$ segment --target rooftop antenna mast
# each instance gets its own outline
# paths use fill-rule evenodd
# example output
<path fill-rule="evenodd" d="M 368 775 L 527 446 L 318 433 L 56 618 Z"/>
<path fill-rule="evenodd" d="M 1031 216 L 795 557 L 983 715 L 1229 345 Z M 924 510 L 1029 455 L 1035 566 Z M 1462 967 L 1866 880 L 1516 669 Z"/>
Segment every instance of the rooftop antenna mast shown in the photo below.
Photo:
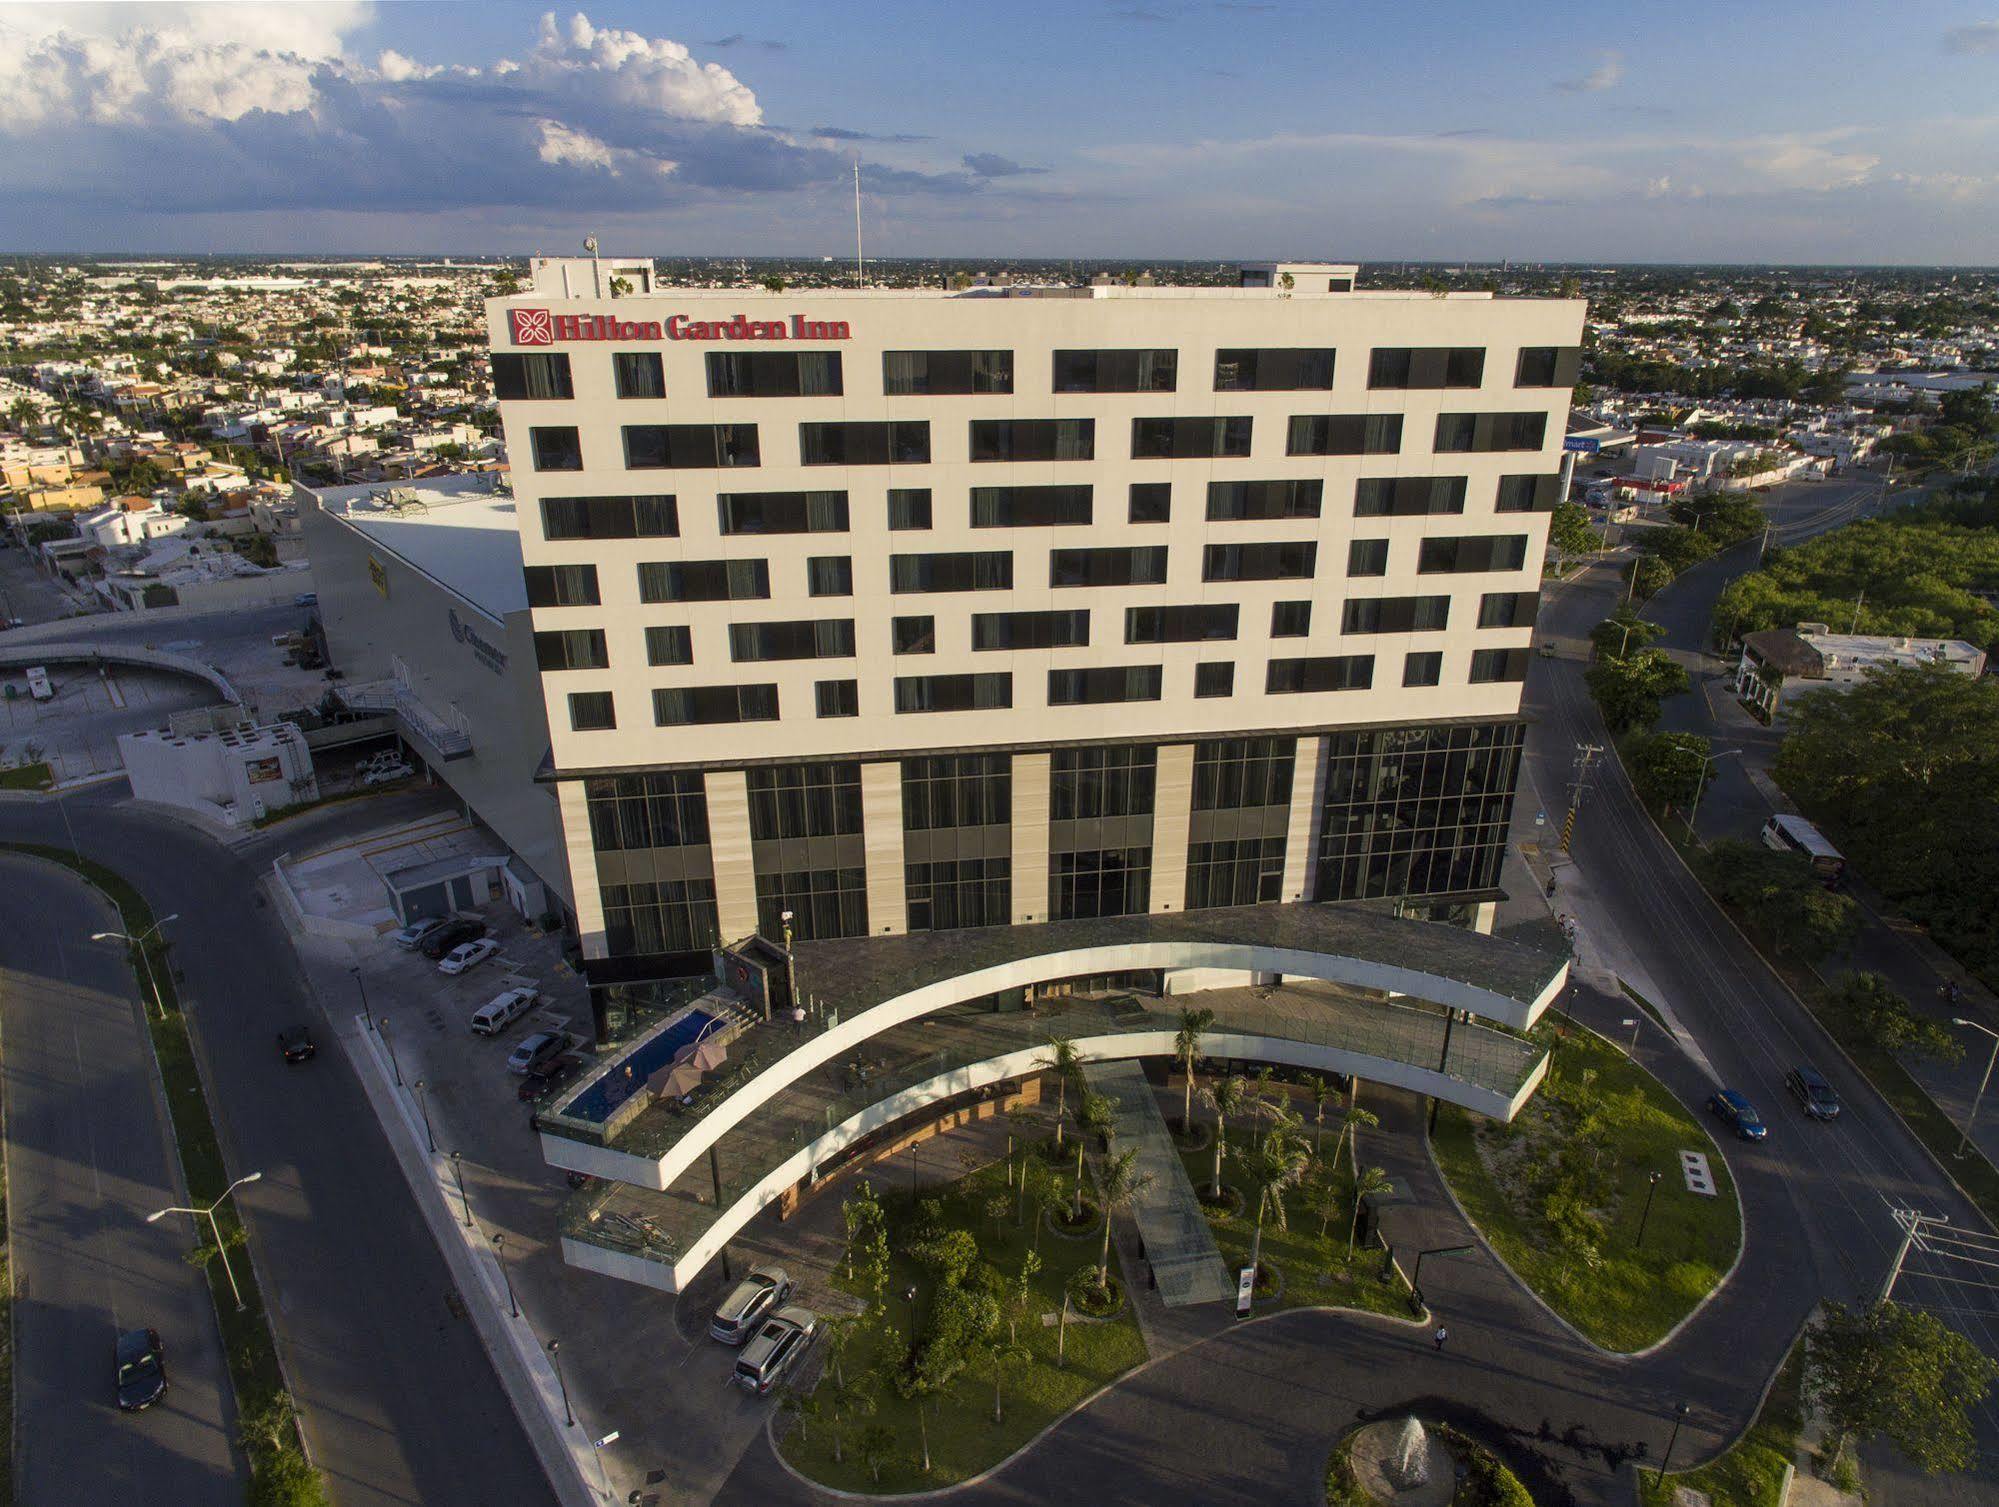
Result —
<path fill-rule="evenodd" d="M 593 270 L 593 296 L 600 299 L 603 297 L 603 291 L 598 239 L 593 234 L 585 237 L 583 244 L 585 249 L 591 255 Z"/>
<path fill-rule="evenodd" d="M 858 152 L 853 165 L 854 197 L 856 237 L 856 272 L 857 286 L 864 287 L 865 283 L 862 234 L 860 165 Z"/>

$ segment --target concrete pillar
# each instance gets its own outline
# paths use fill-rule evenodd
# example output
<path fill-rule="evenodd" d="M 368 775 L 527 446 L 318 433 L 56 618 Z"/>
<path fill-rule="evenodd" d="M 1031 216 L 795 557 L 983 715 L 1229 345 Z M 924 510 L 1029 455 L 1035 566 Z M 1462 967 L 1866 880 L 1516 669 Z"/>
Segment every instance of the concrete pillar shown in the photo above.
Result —
<path fill-rule="evenodd" d="M 1011 900 L 1013 924 L 1030 924 L 1049 920 L 1049 840 L 1051 757 L 1048 753 L 1016 753 L 1011 758 Z"/>
<path fill-rule="evenodd" d="M 574 905 L 575 922 L 585 959 L 600 959 L 608 956 L 601 898 L 584 781 L 571 779 L 556 782 L 560 823 Z"/>
<path fill-rule="evenodd" d="M 1152 913 L 1177 912 L 1185 908 L 1187 858 L 1192 810 L 1195 746 L 1191 744 L 1168 744 L 1158 749 L 1152 837 L 1150 908 Z"/>
<path fill-rule="evenodd" d="M 757 930 L 757 911 L 746 772 L 742 770 L 708 771 L 704 777 L 720 939 L 725 946 L 741 940 Z"/>
<path fill-rule="evenodd" d="M 1576 461 L 1576 453 L 1564 450 L 1562 456 L 1559 474 L 1558 503 L 1565 503 L 1569 501 Z"/>
<path fill-rule="evenodd" d="M 861 774 L 868 916 L 873 934 L 903 934 L 907 929 L 903 819 L 900 760 L 862 764 Z"/>
<path fill-rule="evenodd" d="M 1312 734 L 1297 739 L 1281 896 L 1286 903 L 1311 899 L 1315 888 L 1318 859 L 1317 831 L 1323 798 L 1325 776 L 1324 737 Z"/>

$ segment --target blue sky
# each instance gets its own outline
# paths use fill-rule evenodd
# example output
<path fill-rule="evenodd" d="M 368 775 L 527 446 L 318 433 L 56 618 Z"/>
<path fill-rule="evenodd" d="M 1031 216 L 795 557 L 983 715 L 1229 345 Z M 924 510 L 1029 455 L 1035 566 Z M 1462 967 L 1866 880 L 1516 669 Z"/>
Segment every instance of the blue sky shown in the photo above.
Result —
<path fill-rule="evenodd" d="M 1305 0 L 1084 0 L 975 6 L 949 1 L 539 5 L 301 0 L 301 4 L 0 4 L 0 249 L 502 252 L 565 249 L 593 230 L 608 250 L 675 254 L 846 254 L 851 248 L 850 162 L 860 153 L 870 254 L 1639 261 L 1999 262 L 1999 3 L 1550 5 L 1309 3 Z"/>

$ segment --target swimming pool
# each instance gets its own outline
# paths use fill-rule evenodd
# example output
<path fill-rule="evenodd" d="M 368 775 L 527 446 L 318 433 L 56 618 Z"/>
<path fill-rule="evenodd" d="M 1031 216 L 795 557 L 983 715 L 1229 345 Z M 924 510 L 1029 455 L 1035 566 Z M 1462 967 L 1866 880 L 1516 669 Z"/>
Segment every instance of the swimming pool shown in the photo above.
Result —
<path fill-rule="evenodd" d="M 645 1085 L 652 1074 L 672 1064 L 680 1049 L 697 1040 L 718 1019 L 704 1011 L 694 1009 L 661 1029 L 658 1034 L 640 1043 L 630 1053 L 561 1109 L 562 1117 L 600 1125 Z"/>

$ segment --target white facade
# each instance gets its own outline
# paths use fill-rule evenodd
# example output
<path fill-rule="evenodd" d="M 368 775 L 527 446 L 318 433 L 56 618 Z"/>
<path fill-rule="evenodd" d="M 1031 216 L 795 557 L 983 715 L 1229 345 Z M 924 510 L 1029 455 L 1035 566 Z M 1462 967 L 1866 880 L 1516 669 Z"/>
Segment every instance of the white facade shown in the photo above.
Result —
<path fill-rule="evenodd" d="M 162 728 L 122 735 L 117 739 L 134 797 L 198 810 L 230 824 L 245 824 L 283 807 L 317 799 L 318 791 L 310 751 L 294 723 L 257 725 L 246 723 L 222 731 L 178 733 Z"/>

